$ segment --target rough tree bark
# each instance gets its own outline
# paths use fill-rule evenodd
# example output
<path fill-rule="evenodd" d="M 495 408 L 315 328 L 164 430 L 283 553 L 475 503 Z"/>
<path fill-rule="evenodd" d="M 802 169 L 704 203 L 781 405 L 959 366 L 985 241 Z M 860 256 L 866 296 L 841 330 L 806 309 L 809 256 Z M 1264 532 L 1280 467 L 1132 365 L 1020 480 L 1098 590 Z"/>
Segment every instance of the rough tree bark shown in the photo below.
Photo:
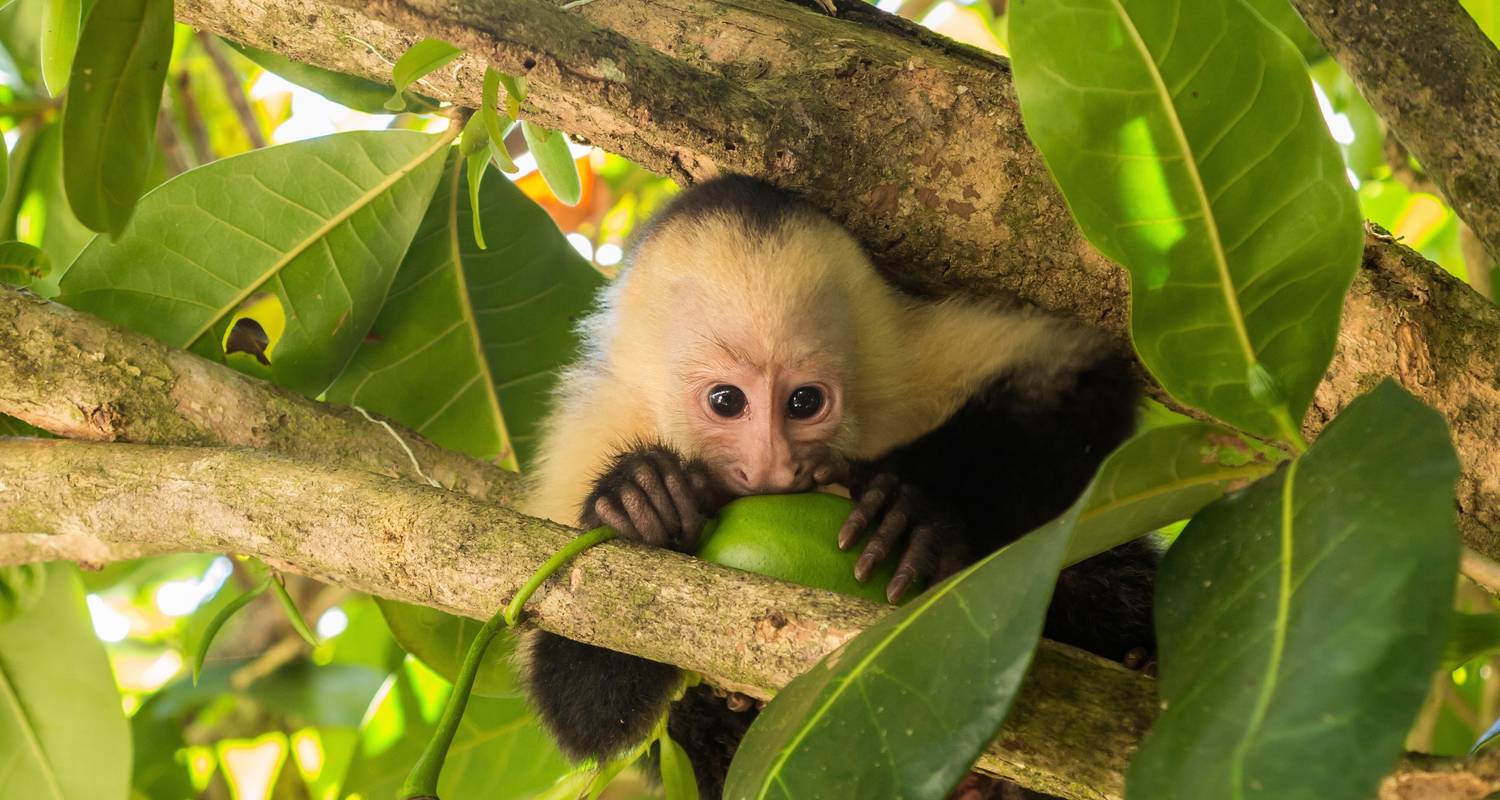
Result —
<path fill-rule="evenodd" d="M 1500 262 L 1500 53 L 1458 0 L 1407 0 L 1381 3 L 1375 0 L 1291 0 L 1328 52 L 1344 67 L 1370 104 L 1390 126 L 1397 139 L 1416 157 L 1459 215 L 1484 242 L 1492 258 Z"/>
<path fill-rule="evenodd" d="M 538 566 L 578 532 L 459 495 L 407 481 L 254 451 L 36 440 L 0 440 L 0 565 L 58 558 L 94 565 L 144 555 L 191 551 L 248 553 L 285 569 L 331 583 L 483 619 L 508 600 Z M 765 698 L 888 611 L 868 601 L 791 584 L 628 543 L 610 542 L 583 553 L 545 584 L 526 606 L 530 622 L 569 637 L 673 663 L 701 672 L 720 685 Z M 1157 704 L 1151 680 L 1071 647 L 1045 642 L 1001 734 L 978 763 L 982 769 L 1069 799 L 1120 799 L 1127 762 L 1155 716 Z M 1495 777 L 1500 753 L 1471 760 L 1405 761 L 1388 780 L 1384 798 L 1418 798 L 1412 792 L 1441 787 L 1446 798 L 1479 798 L 1500 787 Z"/>
<path fill-rule="evenodd" d="M 531 80 L 527 114 L 686 182 L 726 169 L 757 174 L 799 191 L 852 227 L 896 282 L 917 292 L 965 294 L 1026 302 L 1069 314 L 1123 338 L 1129 315 L 1124 272 L 1091 249 L 1078 231 L 1023 129 L 1006 62 L 851 0 L 842 2 L 836 19 L 783 0 L 599 0 L 571 12 L 532 0 L 180 0 L 177 15 L 190 24 L 325 67 L 386 80 L 395 57 L 423 36 L 443 38 L 468 49 L 469 54 L 423 82 L 423 92 L 470 107 L 479 104 L 482 72 L 487 63 Z M 1459 485 L 1460 528 L 1468 545 L 1487 553 L 1500 552 L 1500 309 L 1429 262 L 1376 231 L 1368 237 L 1364 263 L 1346 303 L 1339 351 L 1304 426 L 1311 436 L 1355 397 L 1389 374 L 1448 417 L 1465 469 Z"/>

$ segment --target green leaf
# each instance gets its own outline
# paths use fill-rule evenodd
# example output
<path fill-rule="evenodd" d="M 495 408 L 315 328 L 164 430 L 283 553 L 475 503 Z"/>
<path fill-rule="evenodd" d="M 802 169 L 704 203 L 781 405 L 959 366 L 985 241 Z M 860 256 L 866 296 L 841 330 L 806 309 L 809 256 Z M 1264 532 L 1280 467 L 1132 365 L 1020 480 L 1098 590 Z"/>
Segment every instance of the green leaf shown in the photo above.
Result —
<path fill-rule="evenodd" d="M 41 599 L 46 587 L 46 569 L 44 564 L 21 564 L 17 565 L 0 566 L 0 625 L 8 622 L 25 613 Z"/>
<path fill-rule="evenodd" d="M 92 229 L 118 236 L 129 220 L 146 183 L 156 149 L 155 128 L 173 40 L 173 0 L 109 0 L 91 11 L 84 26 L 65 101 L 63 122 L 64 178 L 69 202 L 77 218 Z"/>
<path fill-rule="evenodd" d="M 499 91 L 503 76 L 495 70 L 487 68 L 484 76 L 480 114 L 489 138 L 492 154 L 498 166 L 504 172 L 511 173 L 519 171 L 508 153 L 504 138 L 505 133 L 500 124 L 497 109 L 499 101 Z"/>
<path fill-rule="evenodd" d="M 1458 561 L 1454 489 L 1459 467 L 1443 418 L 1390 381 L 1348 405 L 1301 458 L 1243 492 L 1222 499 L 1198 514 L 1166 554 L 1158 580 L 1156 609 L 1164 712 L 1144 741 L 1127 776 L 1128 799 L 1264 797 L 1280 800 L 1364 800 L 1397 758 L 1442 652 Z"/>
<path fill-rule="evenodd" d="M 945 798 L 996 733 L 1011 704 L 1036 647 L 1058 569 L 1078 515 L 1079 503 L 1062 516 L 934 587 L 870 627 L 787 685 L 751 725 L 729 769 L 724 796 L 737 799 L 824 797 L 831 786 L 843 797 Z"/>
<path fill-rule="evenodd" d="M 405 105 L 401 93 L 414 82 L 456 59 L 464 51 L 446 42 L 431 38 L 426 38 L 411 47 L 397 60 L 392 73 L 396 94 L 389 99 L 385 105 L 387 111 L 399 111 Z"/>
<path fill-rule="evenodd" d="M 663 792 L 666 800 L 699 800 L 698 788 L 693 768 L 688 756 L 681 746 L 671 738 L 663 725 L 661 736 L 658 740 L 659 752 L 659 763 Z"/>
<path fill-rule="evenodd" d="M 1186 519 L 1226 493 L 1270 473 L 1275 465 L 1243 438 L 1223 428 L 1208 423 L 1191 422 L 1146 430 L 1125 443 L 1105 460 L 1093 482 L 1088 505 L 1081 514 L 1064 563 L 1073 564 L 1169 524 Z"/>
<path fill-rule="evenodd" d="M 395 112 L 421 113 L 436 110 L 438 102 L 409 91 L 400 94 L 402 107 L 393 109 L 386 106 L 387 102 L 393 100 L 391 85 L 290 60 L 277 53 L 251 47 L 226 39 L 225 43 L 262 68 L 294 84 L 311 90 L 334 102 L 357 111 L 373 114 L 385 114 Z"/>
<path fill-rule="evenodd" d="M 500 72 L 498 79 L 507 91 L 507 114 L 513 121 L 519 118 L 520 104 L 525 100 L 527 92 L 527 83 L 525 78 L 521 76 L 513 76 Z"/>
<path fill-rule="evenodd" d="M 1336 145 L 1324 125 L 1301 56 L 1259 16 L 1237 0 L 1079 0 L 1070 3 L 1018 0 L 1008 11 L 1013 65 L 1025 123 L 1083 231 L 1098 249 L 1130 270 L 1133 342 L 1145 365 L 1174 397 L 1249 432 L 1300 441 L 1296 429 L 1333 352 L 1342 302 L 1362 253 L 1363 233 L 1359 209 Z"/>
<path fill-rule="evenodd" d="M 1288 0 L 1243 0 L 1273 27 L 1287 38 L 1308 63 L 1324 57 L 1321 43 L 1316 36 L 1307 26 L 1297 11 Z"/>
<path fill-rule="evenodd" d="M 358 405 L 397 419 L 441 445 L 500 463 L 531 464 L 539 425 L 548 410 L 557 370 L 572 360 L 578 344 L 572 321 L 590 307 L 603 278 L 571 247 L 547 214 L 504 177 L 493 174 L 479 189 L 479 208 L 493 249 L 480 250 L 474 241 L 467 203 L 462 203 L 465 176 L 450 170 L 450 178 L 435 197 L 369 337 L 327 395 L 330 401 Z"/>
<path fill-rule="evenodd" d="M 522 798 L 545 788 L 570 770 L 567 763 L 532 715 L 525 700 L 471 697 L 439 782 L 439 796 L 446 798 Z M 414 659 L 408 659 L 400 670 L 392 675 L 377 695 L 361 729 L 359 746 L 340 790 L 340 797 L 395 798 L 409 768 L 425 747 L 451 687 Z"/>
<path fill-rule="evenodd" d="M 76 566 L 55 561 L 48 565 L 43 597 L 24 614 L 0 625 L 0 744 L 4 759 L 4 796 L 56 800 L 125 800 L 130 787 L 131 739 L 107 655 L 94 632 Z"/>
<path fill-rule="evenodd" d="M 574 207 L 581 198 L 581 182 L 565 134 L 523 120 L 521 124 L 524 137 L 536 162 L 538 170 L 557 199 L 565 205 Z"/>
<path fill-rule="evenodd" d="M 1500 653 L 1500 613 L 1472 613 L 1454 612 L 1451 617 L 1449 631 L 1442 660 L 1443 667 L 1451 670 L 1475 658 Z"/>
<path fill-rule="evenodd" d="M 270 587 L 272 579 L 268 576 L 254 587 L 239 595 L 218 609 L 197 639 L 194 649 L 193 680 L 197 682 L 203 671 L 203 666 L 207 653 L 219 631 L 235 614 Z"/>
<path fill-rule="evenodd" d="M 26 286 L 50 273 L 50 266 L 45 254 L 40 248 L 24 242 L 14 241 L 0 242 L 0 282 L 20 286 Z"/>
<path fill-rule="evenodd" d="M 74 215 L 67 201 L 63 182 L 62 149 L 63 132 L 61 125 L 49 125 L 38 132 L 23 172 L 18 169 L 14 177 L 21 199 L 18 203 L 17 232 L 22 239 L 41 248 L 53 268 L 45 276 L 32 279 L 29 289 L 49 299 L 58 295 L 58 283 L 65 269 L 95 237 L 95 233 L 82 224 Z"/>
<path fill-rule="evenodd" d="M 52 97 L 60 96 L 67 83 L 78 44 L 82 15 L 82 0 L 46 0 L 42 7 L 42 24 L 40 40 L 41 71 L 45 86 Z"/>
<path fill-rule="evenodd" d="M 434 609 L 376 597 L 376 602 L 392 634 L 403 648 L 449 682 L 454 680 L 472 641 L 482 626 L 482 622 L 452 615 Z M 502 630 L 491 643 L 478 672 L 473 690 L 474 695 L 499 698 L 519 697 L 521 693 L 511 663 L 516 641 L 514 634 Z"/>
<path fill-rule="evenodd" d="M 490 149 L 487 143 L 485 149 L 467 156 L 466 161 L 466 179 L 471 220 L 472 220 L 471 233 L 476 246 L 482 250 L 487 249 L 482 228 L 483 215 L 481 209 L 480 193 L 482 182 L 490 163 Z"/>
<path fill-rule="evenodd" d="M 364 665 L 334 663 L 318 666 L 305 658 L 290 663 L 249 685 L 243 694 L 291 721 L 294 726 L 335 727 L 358 728 L 370 703 L 385 681 L 387 673 Z"/>
<path fill-rule="evenodd" d="M 295 603 L 286 589 L 282 577 L 274 574 L 271 578 L 271 587 L 289 622 L 293 628 L 306 643 L 316 648 L 319 644 L 318 638 L 309 627 Z"/>
<path fill-rule="evenodd" d="M 322 391 L 343 368 L 372 324 L 441 174 L 445 151 L 457 130 L 440 136 L 398 130 L 346 133 L 260 150 L 215 162 L 172 179 L 146 196 L 136 218 L 114 243 L 98 237 L 78 258 L 62 279 L 63 302 L 172 344 L 222 359 L 223 337 L 237 311 L 256 294 L 271 294 L 285 314 L 285 329 L 270 354 L 271 372 L 278 382 L 309 395 Z"/>

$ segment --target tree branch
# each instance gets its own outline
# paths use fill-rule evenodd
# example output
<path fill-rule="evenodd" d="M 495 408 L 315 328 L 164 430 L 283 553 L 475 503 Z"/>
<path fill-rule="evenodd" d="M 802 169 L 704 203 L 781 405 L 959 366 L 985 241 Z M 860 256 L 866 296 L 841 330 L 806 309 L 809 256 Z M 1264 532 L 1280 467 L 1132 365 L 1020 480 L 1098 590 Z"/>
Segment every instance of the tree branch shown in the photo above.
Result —
<path fill-rule="evenodd" d="M 315 402 L 210 361 L 12 287 L 0 286 L 0 411 L 63 437 L 100 441 L 252 447 L 327 464 L 353 467 L 427 483 L 427 478 L 480 499 L 509 504 L 515 502 L 520 480 L 512 472 L 438 447 L 416 433 L 353 408 Z"/>
<path fill-rule="evenodd" d="M 1332 0 L 1291 0 L 1306 22 L 1399 139 L 1416 157 L 1459 215 L 1486 245 L 1492 258 L 1500 260 L 1500 53 L 1458 0 L 1403 0 L 1399 2 Z"/>
<path fill-rule="evenodd" d="M 146 555 L 195 551 L 249 553 L 292 572 L 370 593 L 483 619 L 507 601 L 534 570 L 578 531 L 441 490 L 356 470 L 334 469 L 255 451 L 31 440 L 0 440 L 0 565 L 61 558 L 91 565 Z M 765 698 L 888 611 L 875 603 L 721 567 L 664 550 L 613 541 L 585 552 L 546 582 L 526 607 L 531 624 L 577 639 L 697 670 L 722 686 Z M 1147 678 L 1072 648 L 1044 641 L 1007 724 L 978 766 L 1029 787 L 1078 800 L 1120 799 L 1127 762 L 1156 714 L 1155 689 Z M 1461 781 L 1475 792 L 1442 795 L 1477 798 L 1500 787 L 1492 754 L 1483 763 L 1430 759 L 1404 764 L 1388 782 L 1408 793 L 1436 779 L 1449 788 Z"/>
<path fill-rule="evenodd" d="M 802 193 L 850 226 L 871 250 L 892 280 L 916 292 L 1022 300 L 1073 316 L 1125 338 L 1128 315 L 1125 274 L 1084 241 L 1023 130 L 1006 61 L 944 39 L 862 3 L 846 2 L 835 19 L 782 0 L 608 0 L 568 12 L 531 0 L 180 0 L 176 11 L 185 22 L 301 61 L 386 80 L 391 64 L 411 44 L 425 36 L 444 38 L 470 51 L 452 67 L 427 76 L 422 91 L 470 107 L 478 106 L 483 69 L 489 64 L 531 80 L 526 114 L 687 182 L 725 169 L 760 175 Z M 1465 469 L 1459 485 L 1460 529 L 1471 548 L 1500 559 L 1500 350 L 1500 309 L 1413 252 L 1377 231 L 1368 236 L 1364 263 L 1346 303 L 1338 353 L 1304 426 L 1310 436 L 1357 396 L 1388 374 L 1448 417 Z"/>
<path fill-rule="evenodd" d="M 0 565 L 61 558 L 94 566 L 115 560 L 174 552 L 228 552 L 252 554 L 292 572 L 370 593 L 484 620 L 510 598 L 532 572 L 578 532 L 442 490 L 355 470 L 335 469 L 253 451 L 0 439 Z M 526 607 L 531 622 L 561 635 L 697 670 L 721 686 L 765 698 L 888 611 L 875 603 L 724 568 L 664 550 L 612 542 L 589 550 L 544 584 Z M 1154 689 L 1148 679 L 1075 649 L 1047 644 L 1004 733 L 980 764 L 982 768 L 1070 798 L 1119 797 L 1127 758 L 1155 715 Z"/>

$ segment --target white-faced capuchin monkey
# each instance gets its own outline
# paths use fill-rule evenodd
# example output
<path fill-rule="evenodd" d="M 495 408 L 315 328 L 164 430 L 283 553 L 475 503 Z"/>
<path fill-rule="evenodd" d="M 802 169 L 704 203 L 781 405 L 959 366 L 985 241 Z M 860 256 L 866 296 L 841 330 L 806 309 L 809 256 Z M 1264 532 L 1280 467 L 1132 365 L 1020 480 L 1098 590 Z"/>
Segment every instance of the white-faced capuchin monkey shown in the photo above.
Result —
<path fill-rule="evenodd" d="M 623 274 L 603 291 L 598 310 L 583 323 L 585 353 L 562 377 L 528 500 L 528 512 L 585 528 L 606 525 L 639 542 L 692 553 L 705 520 L 733 496 L 806 491 L 834 483 L 847 487 L 857 506 L 838 535 L 840 547 L 863 547 L 854 573 L 864 580 L 881 561 L 898 559 L 886 594 L 897 600 L 917 581 L 943 577 L 1058 515 L 1076 498 L 1100 462 L 1132 430 L 1137 394 L 1127 358 L 1099 335 L 1053 317 L 958 300 L 930 301 L 906 296 L 882 280 L 853 236 L 822 212 L 763 181 L 733 176 L 707 181 L 678 195 L 637 239 Z M 576 759 L 615 756 L 646 738 L 679 684 L 676 668 L 539 632 L 530 642 L 527 680 L 534 704 L 565 754 Z M 1135 543 L 1064 570 L 1048 615 L 1045 634 L 1116 660 L 1154 647 L 1150 606 L 1157 556 L 1149 545 Z M 672 708 L 668 730 L 688 752 L 705 798 L 719 798 L 731 755 L 756 712 L 734 710 L 699 686 Z"/>

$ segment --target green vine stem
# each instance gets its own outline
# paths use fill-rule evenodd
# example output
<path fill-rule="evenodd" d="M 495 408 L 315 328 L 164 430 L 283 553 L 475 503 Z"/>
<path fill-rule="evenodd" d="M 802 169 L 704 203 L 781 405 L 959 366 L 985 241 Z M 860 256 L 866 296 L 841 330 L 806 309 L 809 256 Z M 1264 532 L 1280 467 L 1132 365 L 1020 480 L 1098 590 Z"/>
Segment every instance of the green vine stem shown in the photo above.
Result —
<path fill-rule="evenodd" d="M 526 602 L 547 578 L 580 552 L 615 537 L 617 532 L 609 528 L 597 528 L 577 537 L 555 553 L 533 574 L 507 605 L 484 624 L 471 643 L 433 735 L 402 787 L 400 796 L 409 800 L 437 800 L 437 786 L 441 771 L 467 705 L 477 673 L 489 645 L 501 628 L 513 626 L 518 620 Z"/>

